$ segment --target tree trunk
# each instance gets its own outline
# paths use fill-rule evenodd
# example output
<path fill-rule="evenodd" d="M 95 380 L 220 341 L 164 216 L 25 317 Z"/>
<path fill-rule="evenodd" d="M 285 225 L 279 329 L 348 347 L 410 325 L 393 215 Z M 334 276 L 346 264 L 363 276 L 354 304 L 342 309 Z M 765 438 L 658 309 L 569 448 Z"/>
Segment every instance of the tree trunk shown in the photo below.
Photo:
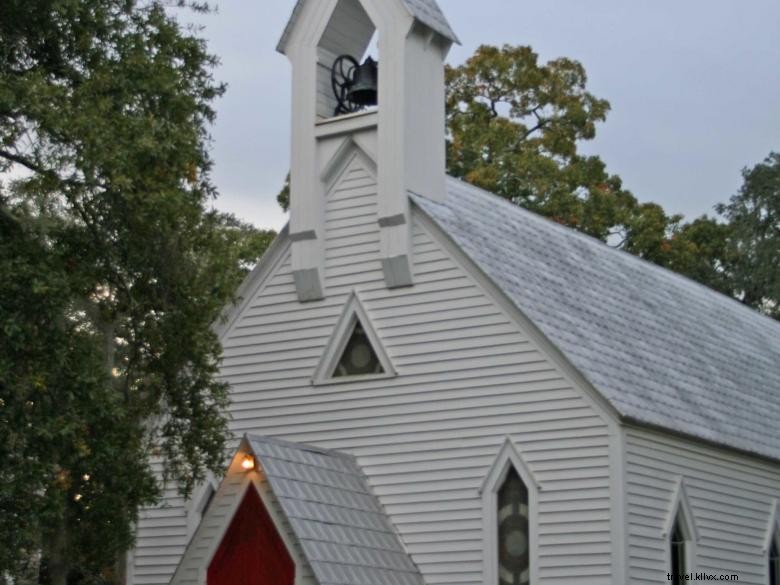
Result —
<path fill-rule="evenodd" d="M 129 553 L 125 552 L 120 554 L 116 564 L 116 585 L 126 585 L 127 581 L 127 569 L 128 559 Z"/>

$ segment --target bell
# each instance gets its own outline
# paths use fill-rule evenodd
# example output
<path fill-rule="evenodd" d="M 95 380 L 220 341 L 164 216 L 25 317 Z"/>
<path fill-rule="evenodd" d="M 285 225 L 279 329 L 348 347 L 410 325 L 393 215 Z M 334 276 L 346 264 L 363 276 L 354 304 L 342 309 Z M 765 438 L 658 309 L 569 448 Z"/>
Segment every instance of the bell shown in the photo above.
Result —
<path fill-rule="evenodd" d="M 378 105 L 378 64 L 369 56 L 362 65 L 358 66 L 354 70 L 352 81 L 347 96 L 348 100 L 354 104 L 365 107 Z"/>

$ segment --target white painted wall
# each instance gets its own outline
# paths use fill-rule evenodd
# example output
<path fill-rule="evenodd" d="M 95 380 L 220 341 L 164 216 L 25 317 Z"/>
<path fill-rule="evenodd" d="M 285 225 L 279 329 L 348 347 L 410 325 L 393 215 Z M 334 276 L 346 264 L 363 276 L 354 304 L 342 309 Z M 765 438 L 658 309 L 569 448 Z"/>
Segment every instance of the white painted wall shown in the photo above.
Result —
<path fill-rule="evenodd" d="M 163 492 L 162 506 L 155 509 L 146 509 L 141 511 L 136 532 L 137 539 L 136 548 L 131 554 L 128 565 L 128 583 L 135 585 L 144 585 L 159 584 L 168 582 L 186 547 L 188 540 L 187 511 L 186 503 L 179 495 L 175 486 L 169 484 Z M 153 470 L 162 478 L 162 466 L 159 461 L 153 461 Z"/>
<path fill-rule="evenodd" d="M 699 537 L 696 547 L 695 570 L 712 574 L 738 574 L 740 583 L 768 585 L 767 556 L 763 548 L 772 513 L 773 499 L 780 498 L 780 466 L 761 459 L 745 456 L 680 437 L 644 429 L 628 428 L 625 432 L 625 442 L 630 582 L 637 585 L 664 583 L 669 571 L 667 541 L 662 535 L 679 479 L 683 478 L 687 497 Z"/>
<path fill-rule="evenodd" d="M 237 436 L 250 432 L 341 450 L 355 454 L 428 584 L 481 584 L 485 559 L 481 486 L 507 436 L 517 445 L 539 484 L 539 573 L 545 585 L 622 583 L 620 578 L 611 581 L 614 542 L 610 523 L 621 524 L 610 502 L 619 500 L 608 464 L 617 436 L 590 396 L 577 388 L 530 330 L 520 325 L 506 303 L 495 300 L 417 211 L 413 225 L 415 287 L 388 291 L 381 271 L 376 179 L 363 155 L 353 156 L 326 204 L 326 300 L 299 304 L 292 277 L 289 250 L 281 250 L 278 265 L 249 292 L 245 307 L 224 336 L 225 358 L 221 374 L 232 386 L 231 430 Z M 399 375 L 390 380 L 315 386 L 310 382 L 332 330 L 352 290 L 357 291 Z M 141 525 L 137 563 L 150 563 L 157 513 L 149 512 Z M 146 575 L 144 583 L 166 584 L 178 561 L 173 554 L 160 558 Z"/>

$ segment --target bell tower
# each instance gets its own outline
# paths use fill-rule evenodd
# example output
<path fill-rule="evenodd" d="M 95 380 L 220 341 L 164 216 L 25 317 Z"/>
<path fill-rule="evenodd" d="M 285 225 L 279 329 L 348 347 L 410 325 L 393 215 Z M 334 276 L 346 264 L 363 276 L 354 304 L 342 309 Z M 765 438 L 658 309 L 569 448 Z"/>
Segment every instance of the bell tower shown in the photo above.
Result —
<path fill-rule="evenodd" d="M 324 299 L 325 196 L 338 161 L 357 147 L 376 165 L 382 267 L 388 288 L 413 286 L 409 192 L 440 201 L 445 196 L 445 95 L 444 62 L 453 42 L 458 41 L 435 0 L 299 0 L 277 49 L 290 59 L 293 69 L 292 105 L 291 218 L 292 263 L 299 300 L 312 301 Z M 378 64 L 365 56 L 375 37 L 378 49 Z"/>

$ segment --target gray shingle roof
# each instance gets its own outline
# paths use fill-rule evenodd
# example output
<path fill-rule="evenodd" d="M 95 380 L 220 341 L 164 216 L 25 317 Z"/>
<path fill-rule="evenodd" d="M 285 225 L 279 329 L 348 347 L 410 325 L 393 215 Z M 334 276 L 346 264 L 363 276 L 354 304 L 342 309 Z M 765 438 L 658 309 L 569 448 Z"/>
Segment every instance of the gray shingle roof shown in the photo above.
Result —
<path fill-rule="evenodd" d="M 424 585 L 419 571 L 405 551 L 385 512 L 372 492 L 362 471 L 354 458 L 343 453 L 256 436 L 248 435 L 246 438 L 287 518 L 320 585 Z"/>
<path fill-rule="evenodd" d="M 436 0 L 404 0 L 404 3 L 411 15 L 431 29 L 453 42 L 458 43 L 459 39 L 451 27 Z"/>
<path fill-rule="evenodd" d="M 430 216 L 539 328 L 624 418 L 662 427 L 780 460 L 780 324 L 710 289 L 529 212 L 491 194 L 454 179 L 449 179 L 447 200 L 440 204 L 414 195 L 414 202 Z"/>
<path fill-rule="evenodd" d="M 402 0 L 402 3 L 412 16 L 429 28 L 455 43 L 459 43 L 459 39 L 449 24 L 445 16 L 441 10 L 436 0 Z M 307 0 L 298 0 L 294 8 L 291 16 L 280 40 L 277 46 L 278 52 L 284 52 L 284 48 L 294 26 L 302 10 L 304 4 Z"/>

